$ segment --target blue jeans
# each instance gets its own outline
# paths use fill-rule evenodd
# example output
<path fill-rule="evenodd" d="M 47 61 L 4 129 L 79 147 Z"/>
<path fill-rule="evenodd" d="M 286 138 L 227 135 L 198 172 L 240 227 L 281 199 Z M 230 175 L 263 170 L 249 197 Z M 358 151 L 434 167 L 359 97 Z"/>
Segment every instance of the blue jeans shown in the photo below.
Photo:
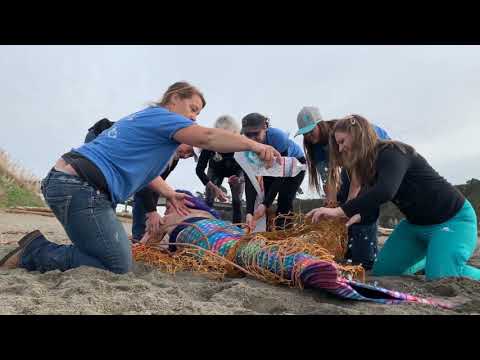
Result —
<path fill-rule="evenodd" d="M 118 273 L 125 273 L 131 270 L 132 264 L 131 246 L 124 228 L 118 219 L 106 194 L 98 191 L 81 178 L 52 169 L 42 183 L 42 192 L 49 206 L 64 228 L 73 245 L 60 245 L 50 242 L 43 236 L 36 239 L 25 248 L 19 266 L 31 271 L 45 272 L 57 269 L 63 271 L 81 266 L 89 266 L 103 269 Z"/>
<path fill-rule="evenodd" d="M 349 227 L 348 234 L 348 249 L 345 258 L 352 260 L 352 264 L 356 265 L 361 264 L 367 270 L 371 269 L 375 261 L 377 254 L 378 239 L 377 236 L 377 222 L 369 224 L 354 224 Z"/>

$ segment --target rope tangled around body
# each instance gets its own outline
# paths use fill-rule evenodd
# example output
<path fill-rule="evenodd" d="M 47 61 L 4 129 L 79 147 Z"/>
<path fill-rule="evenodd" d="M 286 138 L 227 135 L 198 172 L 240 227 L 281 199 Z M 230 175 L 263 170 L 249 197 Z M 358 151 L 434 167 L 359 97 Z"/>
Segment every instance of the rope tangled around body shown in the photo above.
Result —
<path fill-rule="evenodd" d="M 336 219 L 326 219 L 317 224 L 313 224 L 301 214 L 290 214 L 288 215 L 279 215 L 275 220 L 289 224 L 286 230 L 272 226 L 272 231 L 248 234 L 238 237 L 238 228 L 231 226 L 223 227 L 206 233 L 195 224 L 181 223 L 195 228 L 201 235 L 201 239 L 193 243 L 174 243 L 178 248 L 177 252 L 173 252 L 153 246 L 139 244 L 133 245 L 133 253 L 134 259 L 157 267 L 162 271 L 174 274 L 180 271 L 189 271 L 204 274 L 215 279 L 222 279 L 226 276 L 238 276 L 247 275 L 274 284 L 283 284 L 302 288 L 302 284 L 299 278 L 297 266 L 289 267 L 287 263 L 296 254 L 302 254 L 334 264 L 338 270 L 338 275 L 364 281 L 365 273 L 361 266 L 346 265 L 337 263 L 343 261 L 347 245 L 347 230 L 345 226 L 345 221 Z M 205 244 L 209 245 L 208 238 L 218 231 L 230 233 L 238 238 L 222 257 L 209 247 L 205 249 Z M 268 265 L 275 261 L 276 271 L 272 271 Z M 203 246 L 198 246 L 201 241 Z"/>

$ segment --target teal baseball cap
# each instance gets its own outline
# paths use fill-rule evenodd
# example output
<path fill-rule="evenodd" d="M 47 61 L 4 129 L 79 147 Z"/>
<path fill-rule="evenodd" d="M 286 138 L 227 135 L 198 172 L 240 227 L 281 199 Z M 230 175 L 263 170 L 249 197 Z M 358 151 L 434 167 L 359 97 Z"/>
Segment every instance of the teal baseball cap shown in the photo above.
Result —
<path fill-rule="evenodd" d="M 313 130 L 318 123 L 323 120 L 318 108 L 313 106 L 307 106 L 302 108 L 297 117 L 297 124 L 299 129 L 298 130 L 294 137 L 305 134 Z"/>

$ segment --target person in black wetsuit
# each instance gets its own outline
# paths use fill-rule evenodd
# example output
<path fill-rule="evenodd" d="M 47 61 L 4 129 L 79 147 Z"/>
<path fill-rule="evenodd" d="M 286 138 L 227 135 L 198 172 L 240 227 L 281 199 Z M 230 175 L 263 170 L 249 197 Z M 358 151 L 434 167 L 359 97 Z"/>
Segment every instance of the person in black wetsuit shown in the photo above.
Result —
<path fill-rule="evenodd" d="M 396 141 L 380 141 L 368 121 L 362 118 L 348 117 L 337 122 L 330 140 L 330 162 L 329 177 L 334 184 L 338 183 L 339 166 L 344 166 L 355 171 L 361 186 L 360 194 L 336 208 L 317 208 L 307 214 L 314 222 L 323 217 L 348 217 L 347 226 L 356 223 L 366 216 L 373 216 L 380 205 L 391 200 L 404 214 L 406 218 L 399 223 L 379 253 L 371 273 L 378 276 L 393 275 L 412 275 L 424 268 L 427 281 L 447 277 L 468 277 L 480 281 L 480 270 L 467 264 L 475 249 L 477 241 L 477 218 L 472 206 L 459 191 L 436 172 L 429 164 L 412 146 Z"/>
<path fill-rule="evenodd" d="M 244 179 L 243 172 L 241 168 L 234 159 L 234 153 L 220 153 L 207 150 L 202 150 L 196 168 L 196 173 L 198 177 L 206 187 L 206 202 L 209 207 L 213 207 L 214 200 L 217 198 L 221 201 L 226 201 L 226 196 L 220 187 L 224 178 L 228 178 L 228 182 L 231 190 L 232 198 L 232 223 L 241 223 L 242 219 L 241 206 L 242 208 L 241 200 L 244 188 Z M 235 133 L 239 133 L 239 126 L 233 117 L 226 115 L 218 117 L 214 125 L 215 128 L 221 128 Z M 204 173 L 208 163 L 208 173 Z"/>
<path fill-rule="evenodd" d="M 261 218 L 272 204 L 278 193 L 278 201 L 276 215 L 283 214 L 287 214 L 293 210 L 293 202 L 297 192 L 305 176 L 305 171 L 301 170 L 295 177 L 276 177 L 264 176 L 263 180 L 265 196 L 262 204 L 258 205 L 256 209 L 254 207 L 257 193 L 247 175 L 245 178 L 245 184 L 247 214 L 246 221 L 250 228 L 254 229 L 256 225 L 256 220 Z M 242 120 L 242 134 L 251 139 L 260 143 L 270 145 L 280 152 L 283 157 L 295 157 L 300 163 L 305 164 L 306 160 L 303 151 L 299 145 L 289 138 L 288 134 L 282 130 L 276 128 L 270 127 L 268 118 L 258 113 L 252 113 L 245 116 Z M 278 218 L 275 225 L 278 227 L 287 227 L 289 223 L 282 218 Z"/>

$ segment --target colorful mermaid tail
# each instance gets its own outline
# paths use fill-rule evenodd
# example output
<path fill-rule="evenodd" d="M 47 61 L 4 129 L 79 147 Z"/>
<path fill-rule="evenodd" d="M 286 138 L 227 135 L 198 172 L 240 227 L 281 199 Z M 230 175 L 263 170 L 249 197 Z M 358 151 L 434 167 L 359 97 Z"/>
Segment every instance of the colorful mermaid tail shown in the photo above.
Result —
<path fill-rule="evenodd" d="M 341 298 L 353 300 L 368 301 L 384 304 L 417 303 L 428 304 L 445 308 L 453 308 L 451 304 L 432 299 L 426 299 L 399 292 L 394 291 L 348 279 L 342 276 L 336 264 L 331 261 L 326 261 L 302 252 L 298 252 L 286 255 L 278 254 L 278 248 L 274 246 L 264 247 L 260 241 L 242 241 L 244 230 L 227 222 L 216 219 L 206 219 L 195 222 L 194 226 L 188 226 L 178 234 L 176 242 L 196 245 L 228 259 L 240 266 L 259 275 L 259 278 L 267 278 L 266 274 L 270 274 L 292 285 L 300 287 L 322 289 Z"/>

